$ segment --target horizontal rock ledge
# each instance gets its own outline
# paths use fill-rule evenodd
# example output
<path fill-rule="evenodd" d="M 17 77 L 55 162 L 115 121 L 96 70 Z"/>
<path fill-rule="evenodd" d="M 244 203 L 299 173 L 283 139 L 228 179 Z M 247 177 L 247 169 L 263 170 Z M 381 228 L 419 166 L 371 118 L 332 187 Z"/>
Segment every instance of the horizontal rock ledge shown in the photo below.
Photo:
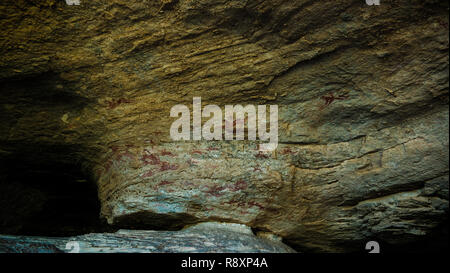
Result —
<path fill-rule="evenodd" d="M 64 252 L 73 253 L 291 253 L 295 251 L 278 240 L 267 239 L 271 236 L 263 238 L 255 236 L 249 227 L 244 225 L 225 223 L 202 223 L 177 231 L 126 230 L 120 230 L 114 233 L 93 233 L 79 236 L 60 238 L 25 236 L 18 236 L 0 235 L 0 253 L 60 253 Z"/>

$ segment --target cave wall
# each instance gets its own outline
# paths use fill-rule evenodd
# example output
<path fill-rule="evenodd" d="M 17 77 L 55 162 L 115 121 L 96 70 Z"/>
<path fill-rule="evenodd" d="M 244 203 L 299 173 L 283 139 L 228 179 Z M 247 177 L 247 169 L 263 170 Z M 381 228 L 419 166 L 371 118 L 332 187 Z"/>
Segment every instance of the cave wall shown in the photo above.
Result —
<path fill-rule="evenodd" d="M 393 244 L 413 242 L 425 236 L 446 220 L 448 211 L 448 1 L 396 1 L 370 7 L 360 0 L 318 1 L 297 0 L 249 1 L 198 0 L 146 1 L 141 0 L 81 1 L 81 5 L 68 5 L 63 1 L 5 0 L 0 3 L 1 47 L 0 72 L 0 155 L 2 184 L 14 185 L 13 172 L 34 172 L 44 168 L 58 173 L 70 164 L 96 185 L 101 206 L 100 217 L 115 227 L 165 229 L 177 229 L 196 222 L 219 221 L 245 224 L 255 229 L 276 234 L 298 249 L 321 251 L 347 251 L 361 247 L 361 243 L 374 238 Z M 279 105 L 279 146 L 273 153 L 260 153 L 256 141 L 172 141 L 169 135 L 171 107 L 177 104 L 192 105 L 193 96 L 201 97 L 203 105 Z M 19 171 L 11 166 L 23 165 Z"/>

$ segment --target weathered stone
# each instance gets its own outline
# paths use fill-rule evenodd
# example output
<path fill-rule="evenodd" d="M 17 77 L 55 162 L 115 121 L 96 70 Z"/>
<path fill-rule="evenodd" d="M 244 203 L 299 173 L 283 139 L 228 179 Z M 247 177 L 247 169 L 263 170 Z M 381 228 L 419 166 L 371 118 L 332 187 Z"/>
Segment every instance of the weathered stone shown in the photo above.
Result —
<path fill-rule="evenodd" d="M 178 231 L 120 230 L 115 233 L 95 233 L 66 238 L 34 237 L 0 235 L 0 253 L 54 253 L 61 252 L 94 253 L 196 253 L 201 252 L 218 253 L 233 252 L 256 253 L 288 253 L 296 252 L 279 241 L 255 237 L 250 228 L 237 224 L 215 223 L 203 223 Z"/>
<path fill-rule="evenodd" d="M 166 2 L 129 0 L 87 1 L 78 6 L 68 6 L 61 0 L 36 1 L 10 0 L 0 3 L 0 20 L 2 28 L 0 71 L 0 169 L 6 174 L 11 165 L 21 161 L 78 164 L 97 185 L 102 217 L 115 227 L 176 229 L 198 222 L 217 220 L 245 224 L 257 230 L 273 233 L 299 249 L 325 251 L 347 251 L 361 248 L 361 243 L 374 238 L 397 244 L 418 240 L 448 218 L 448 40 L 448 2 L 429 0 L 384 2 L 379 6 L 368 6 L 360 0 L 320 1 L 292 0 L 257 1 L 183 0 Z M 169 136 L 170 108 L 177 104 L 191 105 L 193 96 L 201 96 L 204 105 L 275 104 L 279 106 L 279 146 L 273 154 L 259 153 L 256 142 L 172 142 Z"/>

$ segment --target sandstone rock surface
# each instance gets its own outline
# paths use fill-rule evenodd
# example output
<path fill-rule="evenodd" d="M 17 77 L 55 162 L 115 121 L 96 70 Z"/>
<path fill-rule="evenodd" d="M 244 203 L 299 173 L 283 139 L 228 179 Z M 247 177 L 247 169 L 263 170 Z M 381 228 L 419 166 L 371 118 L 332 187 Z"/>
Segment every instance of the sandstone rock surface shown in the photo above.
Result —
<path fill-rule="evenodd" d="M 177 229 L 199 222 L 218 221 L 246 224 L 256 230 L 274 233 L 296 249 L 320 251 L 348 251 L 360 248 L 361 243 L 374 238 L 395 244 L 414 241 L 428 234 L 447 219 L 448 207 L 449 120 L 448 93 L 448 1 L 421 0 L 384 2 L 379 6 L 367 6 L 363 0 L 318 1 L 302 0 L 245 1 L 199 0 L 147 1 L 136 0 L 82 1 L 80 6 L 68 6 L 61 0 L 36 1 L 7 0 L 0 3 L 0 23 L 2 27 L 0 70 L 0 157 L 2 175 L 13 167 L 28 171 L 44 164 L 79 168 L 97 185 L 102 217 L 111 225 L 122 228 Z M 170 108 L 177 104 L 191 105 L 193 96 L 200 96 L 204 104 L 279 105 L 279 146 L 273 153 L 260 153 L 255 141 L 174 142 L 169 138 Z M 12 180 L 12 174 L 0 176 L 6 182 Z"/>
<path fill-rule="evenodd" d="M 248 227 L 236 224 L 216 223 L 202 223 L 180 231 L 120 230 L 114 233 L 102 233 L 63 238 L 12 236 L 0 235 L 0 253 L 58 253 L 62 252 L 77 253 L 200 253 L 294 253 L 294 250 L 280 242 L 256 237 Z"/>

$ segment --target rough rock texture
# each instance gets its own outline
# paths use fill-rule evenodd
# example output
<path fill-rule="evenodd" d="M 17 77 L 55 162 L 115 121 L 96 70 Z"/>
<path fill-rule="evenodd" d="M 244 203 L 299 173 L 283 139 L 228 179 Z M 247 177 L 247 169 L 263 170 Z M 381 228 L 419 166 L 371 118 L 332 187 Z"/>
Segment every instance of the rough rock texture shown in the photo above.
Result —
<path fill-rule="evenodd" d="M 115 233 L 93 233 L 69 238 L 27 237 L 0 235 L 0 253 L 57 253 L 61 252 L 80 253 L 193 253 L 225 253 L 229 252 L 238 253 L 291 253 L 296 251 L 278 241 L 256 237 L 248 227 L 236 224 L 212 223 L 203 223 L 178 231 L 120 230 Z"/>
<path fill-rule="evenodd" d="M 215 220 L 245 224 L 255 229 L 275 233 L 297 249 L 324 251 L 349 251 L 361 247 L 361 242 L 374 238 L 397 244 L 413 241 L 427 234 L 448 217 L 448 77 L 448 1 L 405 0 L 384 2 L 379 6 L 367 6 L 363 0 L 318 1 L 296 0 L 250 1 L 196 0 L 149 1 L 138 0 L 82 1 L 80 6 L 68 6 L 62 1 L 39 1 L 7 0 L 0 3 L 0 23 L 2 27 L 0 71 L 0 179 L 8 182 L 24 171 L 31 172 L 44 166 L 53 170 L 69 166 L 80 169 L 97 184 L 102 217 L 115 227 L 177 229 L 192 223 Z M 256 142 L 241 141 L 227 142 L 172 142 L 169 136 L 170 108 L 176 104 L 192 105 L 192 96 L 201 96 L 203 104 L 254 104 L 275 104 L 279 106 L 279 147 L 272 153 L 260 153 Z"/>

